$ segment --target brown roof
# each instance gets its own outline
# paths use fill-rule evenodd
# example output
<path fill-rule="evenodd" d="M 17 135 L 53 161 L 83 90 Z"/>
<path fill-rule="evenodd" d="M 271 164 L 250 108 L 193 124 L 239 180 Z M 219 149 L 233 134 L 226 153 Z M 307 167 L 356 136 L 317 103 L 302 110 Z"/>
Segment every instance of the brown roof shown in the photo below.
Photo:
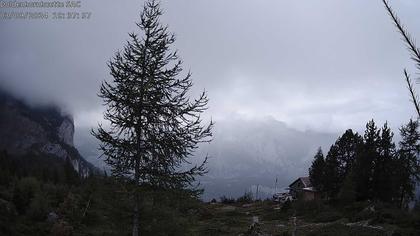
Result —
<path fill-rule="evenodd" d="M 310 181 L 309 177 L 300 177 L 297 179 L 288 186 L 290 187 L 296 183 L 297 181 L 301 181 L 303 183 L 304 187 L 304 188 L 308 188 L 312 187 L 312 185 Z"/>
<path fill-rule="evenodd" d="M 305 185 L 305 189 L 306 188 L 312 187 L 312 185 L 310 181 L 310 178 L 308 177 L 300 177 L 300 179 L 303 183 Z"/>

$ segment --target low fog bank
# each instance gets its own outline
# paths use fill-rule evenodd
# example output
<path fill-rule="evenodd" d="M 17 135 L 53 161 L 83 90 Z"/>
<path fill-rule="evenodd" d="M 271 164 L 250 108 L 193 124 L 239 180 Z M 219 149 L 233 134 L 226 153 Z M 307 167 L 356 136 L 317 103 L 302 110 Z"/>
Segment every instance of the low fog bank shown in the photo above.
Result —
<path fill-rule="evenodd" d="M 289 185 L 295 178 L 308 175 L 308 168 L 318 147 L 326 151 L 339 135 L 332 133 L 322 133 L 308 130 L 302 131 L 289 127 L 284 123 L 272 118 L 266 118 L 257 120 L 236 119 L 220 121 L 216 123 L 213 142 L 207 145 L 203 145 L 197 153 L 198 158 L 209 154 L 208 174 L 199 179 L 205 189 L 203 199 L 218 198 L 223 195 L 231 197 L 237 197 L 249 191 L 255 194 L 258 185 L 259 198 L 271 197 L 276 188 L 280 190 Z"/>
<path fill-rule="evenodd" d="M 197 150 L 192 162 L 199 163 L 207 154 L 209 158 L 207 167 L 209 172 L 198 180 L 205 191 L 202 199 L 207 200 L 225 195 L 231 197 L 237 197 L 248 191 L 255 192 L 258 185 L 259 197 L 263 198 L 271 196 L 274 191 L 276 177 L 278 180 L 277 189 L 285 188 L 294 178 L 307 175 L 308 168 L 316 151 L 321 146 L 325 151 L 334 142 L 338 134 L 309 131 L 300 131 L 289 127 L 284 123 L 271 118 L 257 119 L 248 119 L 234 118 L 230 120 L 216 120 L 213 141 L 209 144 L 204 144 Z M 75 134 L 75 145 L 87 160 L 102 169 L 107 169 L 97 149 L 98 141 L 90 134 L 88 129 L 78 128 Z"/>

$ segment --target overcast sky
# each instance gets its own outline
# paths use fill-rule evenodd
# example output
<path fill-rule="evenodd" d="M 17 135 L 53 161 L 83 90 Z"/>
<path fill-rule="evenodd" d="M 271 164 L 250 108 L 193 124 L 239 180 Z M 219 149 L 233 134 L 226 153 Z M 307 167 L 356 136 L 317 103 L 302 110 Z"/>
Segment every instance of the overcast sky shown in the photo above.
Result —
<path fill-rule="evenodd" d="M 318 131 L 338 132 L 350 127 L 360 131 L 368 119 L 374 118 L 380 123 L 388 120 L 395 129 L 415 114 L 401 73 L 405 67 L 414 72 L 409 56 L 380 0 L 291 0 L 237 1 L 215 0 L 174 0 L 161 2 L 165 13 L 162 20 L 177 37 L 175 45 L 184 61 L 184 68 L 192 72 L 195 92 L 207 89 L 210 99 L 210 110 L 206 113 L 217 121 L 239 116 L 249 120 L 271 117 L 300 130 L 312 129 Z M 77 11 L 92 11 L 92 18 L 87 20 L 0 20 L 0 82 L 2 86 L 35 104 L 47 102 L 57 103 L 73 114 L 77 127 L 91 127 L 101 120 L 103 107 L 96 95 L 102 80 L 110 78 L 106 63 L 115 51 L 122 48 L 130 32 L 137 31 L 134 21 L 138 21 L 143 1 L 85 0 Z M 391 4 L 414 37 L 420 40 L 420 0 L 393 0 Z M 47 11 L 67 11 L 67 9 L 51 9 Z M 0 8 L 1 12 L 13 10 Z"/>

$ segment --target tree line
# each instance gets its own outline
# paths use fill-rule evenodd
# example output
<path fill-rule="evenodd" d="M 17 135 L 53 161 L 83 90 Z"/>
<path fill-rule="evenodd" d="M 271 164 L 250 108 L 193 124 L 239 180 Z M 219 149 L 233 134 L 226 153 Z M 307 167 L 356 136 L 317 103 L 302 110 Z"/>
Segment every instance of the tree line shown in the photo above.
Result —
<path fill-rule="evenodd" d="M 406 209 L 415 196 L 416 181 L 420 181 L 420 143 L 419 120 L 411 120 L 399 129 L 401 138 L 397 146 L 393 140 L 394 135 L 386 122 L 380 129 L 372 119 L 367 123 L 363 136 L 350 129 L 346 130 L 336 141 L 330 148 L 325 158 L 320 147 L 309 169 L 309 173 L 310 179 L 315 189 L 320 192 L 323 197 L 330 200 L 337 200 L 347 203 L 366 200 L 387 202 Z"/>

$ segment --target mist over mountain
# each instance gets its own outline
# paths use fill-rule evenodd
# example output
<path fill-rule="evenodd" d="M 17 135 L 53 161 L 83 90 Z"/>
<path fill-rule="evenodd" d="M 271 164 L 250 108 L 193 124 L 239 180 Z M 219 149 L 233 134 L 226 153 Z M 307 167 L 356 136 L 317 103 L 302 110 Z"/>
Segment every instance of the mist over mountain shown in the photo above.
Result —
<path fill-rule="evenodd" d="M 229 120 L 220 120 L 215 123 L 213 141 L 209 144 L 202 144 L 190 161 L 197 163 L 203 160 L 205 156 L 209 156 L 207 167 L 209 172 L 199 180 L 204 190 L 203 199 L 208 200 L 212 198 L 218 198 L 223 195 L 236 197 L 241 195 L 246 191 L 256 191 L 257 185 L 260 193 L 260 197 L 270 197 L 274 190 L 276 176 L 278 180 L 277 185 L 279 189 L 286 186 L 296 177 L 307 175 L 308 168 L 318 147 L 327 150 L 339 134 L 329 133 L 323 133 L 309 130 L 302 131 L 289 127 L 284 123 L 273 118 L 257 119 L 245 119 L 236 117 Z M 103 169 L 107 169 L 97 149 L 99 142 L 90 134 L 88 129 L 78 129 L 76 133 L 75 144 L 88 161 Z"/>
<path fill-rule="evenodd" d="M 89 175 L 92 171 L 96 171 L 96 168 L 82 157 L 74 146 L 73 142 L 74 132 L 74 125 L 73 118 L 69 115 L 62 112 L 59 107 L 53 106 L 32 107 L 8 93 L 0 90 L 0 150 L 14 156 L 23 156 L 27 155 L 40 156 L 50 156 L 55 157 L 63 161 L 70 161 L 73 167 L 80 175 L 85 177 Z"/>
<path fill-rule="evenodd" d="M 218 198 L 223 194 L 236 197 L 247 191 L 256 191 L 256 186 L 259 186 L 260 197 L 270 196 L 274 189 L 276 177 L 278 188 L 286 187 L 292 180 L 300 176 L 307 175 L 308 168 L 316 151 L 320 146 L 325 150 L 331 145 L 338 135 L 330 133 L 323 133 L 312 131 L 301 131 L 289 127 L 284 123 L 271 118 L 256 120 L 238 119 L 220 121 L 216 123 L 213 142 L 208 145 L 202 145 L 197 153 L 197 157 L 203 157 L 207 152 L 210 158 L 208 165 L 209 173 L 200 179 L 205 189 L 204 198 Z"/>
<path fill-rule="evenodd" d="M 94 137 L 90 134 L 91 129 L 85 128 L 75 127 L 75 139 L 74 141 L 75 145 L 82 155 L 91 163 L 101 170 L 108 170 L 109 172 L 109 169 L 106 165 L 101 157 L 101 154 L 99 150 L 98 150 L 100 142 Z"/>

